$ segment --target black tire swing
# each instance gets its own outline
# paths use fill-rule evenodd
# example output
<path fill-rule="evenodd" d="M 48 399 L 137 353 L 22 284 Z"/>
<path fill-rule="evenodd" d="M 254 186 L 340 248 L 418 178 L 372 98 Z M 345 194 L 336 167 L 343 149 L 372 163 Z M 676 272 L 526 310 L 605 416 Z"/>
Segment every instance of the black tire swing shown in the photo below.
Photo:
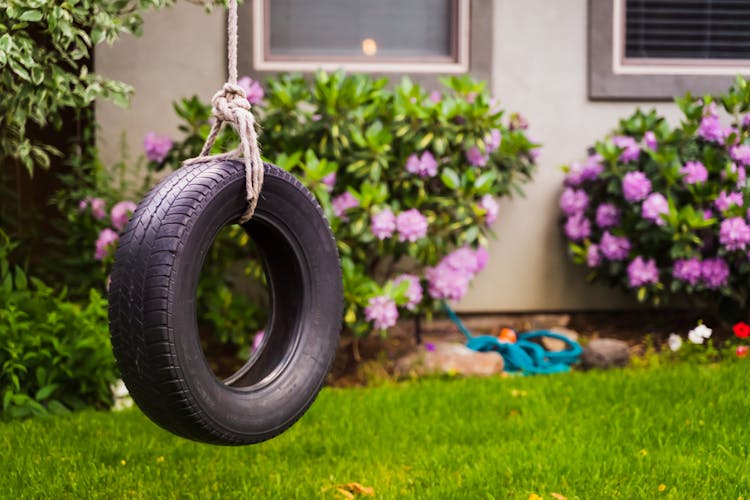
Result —
<path fill-rule="evenodd" d="M 141 410 L 158 425 L 182 437 L 215 444 L 234 445 L 255 443 L 272 438 L 292 425 L 313 402 L 326 377 L 337 348 L 343 308 L 342 278 L 336 243 L 318 202 L 292 175 L 272 165 L 260 163 L 253 120 L 243 91 L 236 86 L 236 51 L 232 52 L 232 23 L 236 48 L 236 0 L 230 1 L 229 82 L 214 98 L 214 110 L 217 120 L 199 158 L 193 159 L 161 182 L 140 202 L 120 240 L 111 277 L 110 296 L 110 329 L 114 352 L 125 384 Z M 196 314 L 196 292 L 203 261 L 219 230 L 238 221 L 259 249 L 268 284 L 270 308 L 263 344 L 242 368 L 225 380 L 218 380 L 209 366 L 199 342 Z M 207 157 L 222 120 L 230 120 L 240 133 L 244 162 L 231 159 L 237 152 Z"/>

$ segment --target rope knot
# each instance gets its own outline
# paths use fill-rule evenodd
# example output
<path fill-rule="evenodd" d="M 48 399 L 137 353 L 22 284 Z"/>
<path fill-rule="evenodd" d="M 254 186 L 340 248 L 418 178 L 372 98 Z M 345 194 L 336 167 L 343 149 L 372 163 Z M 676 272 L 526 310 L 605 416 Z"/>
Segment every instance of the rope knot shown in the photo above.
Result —
<path fill-rule="evenodd" d="M 245 167 L 245 177 L 246 197 L 248 204 L 246 211 L 239 219 L 239 223 L 245 223 L 252 217 L 259 198 L 263 182 L 264 168 L 261 157 L 254 117 L 244 89 L 237 84 L 237 0 L 229 0 L 228 29 L 228 80 L 212 99 L 212 113 L 216 119 L 212 125 L 199 156 L 185 161 L 185 164 L 201 162 L 208 156 L 224 122 L 230 123 L 236 131 L 240 140 L 239 148 L 226 153 L 213 155 L 210 157 L 221 160 L 226 159 L 243 158 Z"/>
<path fill-rule="evenodd" d="M 222 89 L 215 94 L 212 99 L 212 113 L 218 120 L 228 122 L 236 125 L 240 123 L 239 114 L 250 114 L 251 106 L 242 87 L 228 83 L 225 83 Z"/>

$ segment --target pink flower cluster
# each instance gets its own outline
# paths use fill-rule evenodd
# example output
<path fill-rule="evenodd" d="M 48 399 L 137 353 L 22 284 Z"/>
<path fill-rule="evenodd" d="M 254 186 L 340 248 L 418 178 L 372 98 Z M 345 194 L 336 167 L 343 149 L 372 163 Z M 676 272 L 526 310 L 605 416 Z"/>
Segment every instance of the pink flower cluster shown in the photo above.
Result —
<path fill-rule="evenodd" d="M 488 226 L 493 224 L 497 218 L 499 211 L 499 205 L 492 195 L 487 194 L 482 197 L 480 202 L 479 207 L 485 211 L 485 222 Z"/>
<path fill-rule="evenodd" d="M 436 299 L 453 300 L 459 300 L 466 294 L 470 282 L 486 265 L 488 254 L 485 248 L 480 247 L 476 250 L 466 247 L 462 247 L 445 256 L 435 267 L 428 268 L 425 274 L 429 285 L 429 295 Z"/>
<path fill-rule="evenodd" d="M 405 306 L 409 311 L 414 311 L 421 302 L 423 298 L 423 292 L 419 277 L 412 274 L 402 274 L 394 279 L 394 284 L 398 285 L 405 281 L 409 283 L 408 288 L 406 292 L 407 302 Z"/>
<path fill-rule="evenodd" d="M 333 198 L 331 202 L 333 211 L 336 216 L 344 220 L 348 220 L 344 215 L 346 211 L 352 208 L 359 206 L 359 201 L 349 192 L 347 191 L 342 194 L 338 196 Z"/>
<path fill-rule="evenodd" d="M 465 151 L 465 155 L 468 162 L 473 166 L 480 167 L 484 167 L 489 160 L 490 154 L 495 151 L 500 147 L 502 140 L 500 129 L 492 129 L 484 138 L 485 151 L 481 149 L 476 145 L 472 146 Z"/>
<path fill-rule="evenodd" d="M 164 160 L 174 144 L 168 136 L 157 136 L 153 131 L 147 133 L 143 140 L 143 144 L 146 156 L 148 160 L 160 163 Z"/>
<path fill-rule="evenodd" d="M 728 264 L 723 258 L 719 257 L 702 260 L 697 258 L 685 259 L 680 259 L 675 261 L 672 274 L 675 279 L 683 281 L 692 285 L 702 282 L 707 289 L 717 289 L 727 284 L 730 272 Z"/>
<path fill-rule="evenodd" d="M 95 243 L 94 257 L 98 260 L 104 260 L 110 253 L 114 245 L 119 239 L 119 232 L 123 230 L 136 208 L 136 203 L 127 200 L 116 203 L 112 208 L 110 212 L 110 221 L 115 230 L 108 228 L 102 229 L 99 234 Z M 94 198 L 88 197 L 78 203 L 79 210 L 83 211 L 90 207 L 92 215 L 98 221 L 103 220 L 107 214 L 105 201 L 101 198 Z"/>
<path fill-rule="evenodd" d="M 395 325 L 399 316 L 397 308 L 394 300 L 386 296 L 377 296 L 369 299 L 368 305 L 365 309 L 365 317 L 367 321 L 372 321 L 376 329 L 385 330 Z"/>
<path fill-rule="evenodd" d="M 604 169 L 604 167 L 601 162 L 603 160 L 600 154 L 593 154 L 595 155 L 590 155 L 584 163 L 575 163 L 571 164 L 564 181 L 565 185 L 571 187 L 577 187 L 586 181 L 591 181 L 597 179 Z"/>
<path fill-rule="evenodd" d="M 433 155 L 429 151 L 425 151 L 419 156 L 415 153 L 409 156 L 406 163 L 406 170 L 410 173 L 417 175 L 423 178 L 433 177 L 437 174 L 438 164 Z"/>
<path fill-rule="evenodd" d="M 425 216 L 420 213 L 418 209 L 411 209 L 401 212 L 396 216 L 390 208 L 386 208 L 374 214 L 371 218 L 371 223 L 370 227 L 373 235 L 380 240 L 384 240 L 393 236 L 394 232 L 397 232 L 399 241 L 403 242 L 407 241 L 414 242 L 426 236 L 429 225 Z"/>
<path fill-rule="evenodd" d="M 264 97 L 264 90 L 260 83 L 247 76 L 240 77 L 237 82 L 238 86 L 244 89 L 248 101 L 252 104 L 259 104 Z"/>

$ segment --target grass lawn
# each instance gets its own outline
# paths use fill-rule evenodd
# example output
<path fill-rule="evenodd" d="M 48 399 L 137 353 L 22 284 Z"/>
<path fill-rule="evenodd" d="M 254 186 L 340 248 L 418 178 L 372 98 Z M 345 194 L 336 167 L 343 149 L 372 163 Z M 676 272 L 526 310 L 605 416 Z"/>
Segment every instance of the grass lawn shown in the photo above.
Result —
<path fill-rule="evenodd" d="M 533 494 L 552 499 L 553 492 L 571 498 L 750 498 L 750 391 L 748 387 L 750 363 L 742 362 L 714 366 L 675 366 L 652 369 L 488 379 L 432 380 L 364 389 L 326 389 L 304 418 L 285 434 L 269 442 L 250 447 L 226 448 L 203 445 L 176 438 L 156 427 L 136 410 L 117 413 L 84 412 L 67 416 L 0 424 L 0 494 L 4 497 L 105 498 L 345 498 L 334 487 L 351 481 L 374 489 L 376 498 L 526 498 Z"/>

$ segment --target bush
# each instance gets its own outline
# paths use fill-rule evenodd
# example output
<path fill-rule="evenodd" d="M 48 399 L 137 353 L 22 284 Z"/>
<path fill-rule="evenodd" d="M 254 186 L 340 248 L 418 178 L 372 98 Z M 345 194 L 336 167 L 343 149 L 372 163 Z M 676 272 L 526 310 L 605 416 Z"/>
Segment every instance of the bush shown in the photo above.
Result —
<path fill-rule="evenodd" d="M 119 1 L 85 0 L 74 2 L 59 2 L 44 0 L 17 0 L 4 3 L 0 12 L 0 94 L 4 95 L 0 103 L 0 160 L 14 158 L 32 172 L 35 166 L 49 167 L 51 154 L 59 154 L 59 151 L 39 137 L 28 137 L 29 126 L 61 128 L 63 111 L 86 109 L 98 98 L 105 98 L 121 105 L 125 104 L 132 90 L 128 85 L 105 78 L 91 71 L 91 51 L 93 46 L 101 42 L 113 43 L 122 33 L 140 34 L 142 23 L 141 12 L 150 8 L 159 8 L 173 4 L 175 0 L 123 0 Z"/>
<path fill-rule="evenodd" d="M 25 272 L 17 267 L 11 271 L 6 255 L 14 246 L 0 230 L 0 302 L 4 305 L 0 310 L 0 394 L 2 398 L 2 416 L 13 418 L 50 412 L 60 413 L 86 406 L 106 407 L 111 403 L 110 384 L 116 380 L 116 369 L 108 334 L 106 301 L 95 291 L 91 291 L 88 302 L 85 306 L 66 301 L 64 293 L 58 295 L 37 278 L 28 278 Z"/>
<path fill-rule="evenodd" d="M 610 137 L 596 143 L 586 161 L 565 167 L 565 188 L 560 199 L 563 227 L 573 261 L 588 266 L 590 279 L 633 291 L 641 301 L 651 300 L 658 304 L 674 294 L 682 293 L 710 304 L 720 303 L 722 312 L 732 319 L 745 316 L 748 305 L 750 227 L 746 220 L 750 192 L 746 177 L 746 167 L 750 166 L 750 90 L 744 79 L 739 78 L 726 94 L 700 98 L 689 95 L 675 100 L 684 114 L 683 122 L 674 129 L 654 111 L 646 113 L 639 110 L 620 124 Z"/>
<path fill-rule="evenodd" d="M 443 299 L 458 300 L 464 295 L 471 279 L 484 267 L 487 256 L 485 248 L 498 210 L 496 197 L 519 193 L 521 184 L 531 179 L 537 145 L 526 136 L 524 119 L 515 113 L 507 119 L 482 84 L 465 77 L 444 79 L 444 91 L 431 93 L 406 79 L 391 89 L 386 80 L 340 73 L 318 73 L 310 83 L 298 75 L 283 75 L 268 82 L 265 90 L 247 77 L 241 79 L 262 125 L 261 143 L 266 158 L 292 172 L 316 195 L 330 221 L 339 246 L 343 269 L 346 305 L 345 324 L 354 334 L 365 335 L 373 329 L 385 330 L 394 325 L 399 316 L 429 314 Z M 145 147 L 153 168 L 177 168 L 183 160 L 197 155 L 209 128 L 210 106 L 194 97 L 175 104 L 186 137 L 173 144 L 169 139 L 150 134 Z M 220 136 L 214 151 L 224 151 L 236 144 L 234 133 L 227 129 Z"/>

